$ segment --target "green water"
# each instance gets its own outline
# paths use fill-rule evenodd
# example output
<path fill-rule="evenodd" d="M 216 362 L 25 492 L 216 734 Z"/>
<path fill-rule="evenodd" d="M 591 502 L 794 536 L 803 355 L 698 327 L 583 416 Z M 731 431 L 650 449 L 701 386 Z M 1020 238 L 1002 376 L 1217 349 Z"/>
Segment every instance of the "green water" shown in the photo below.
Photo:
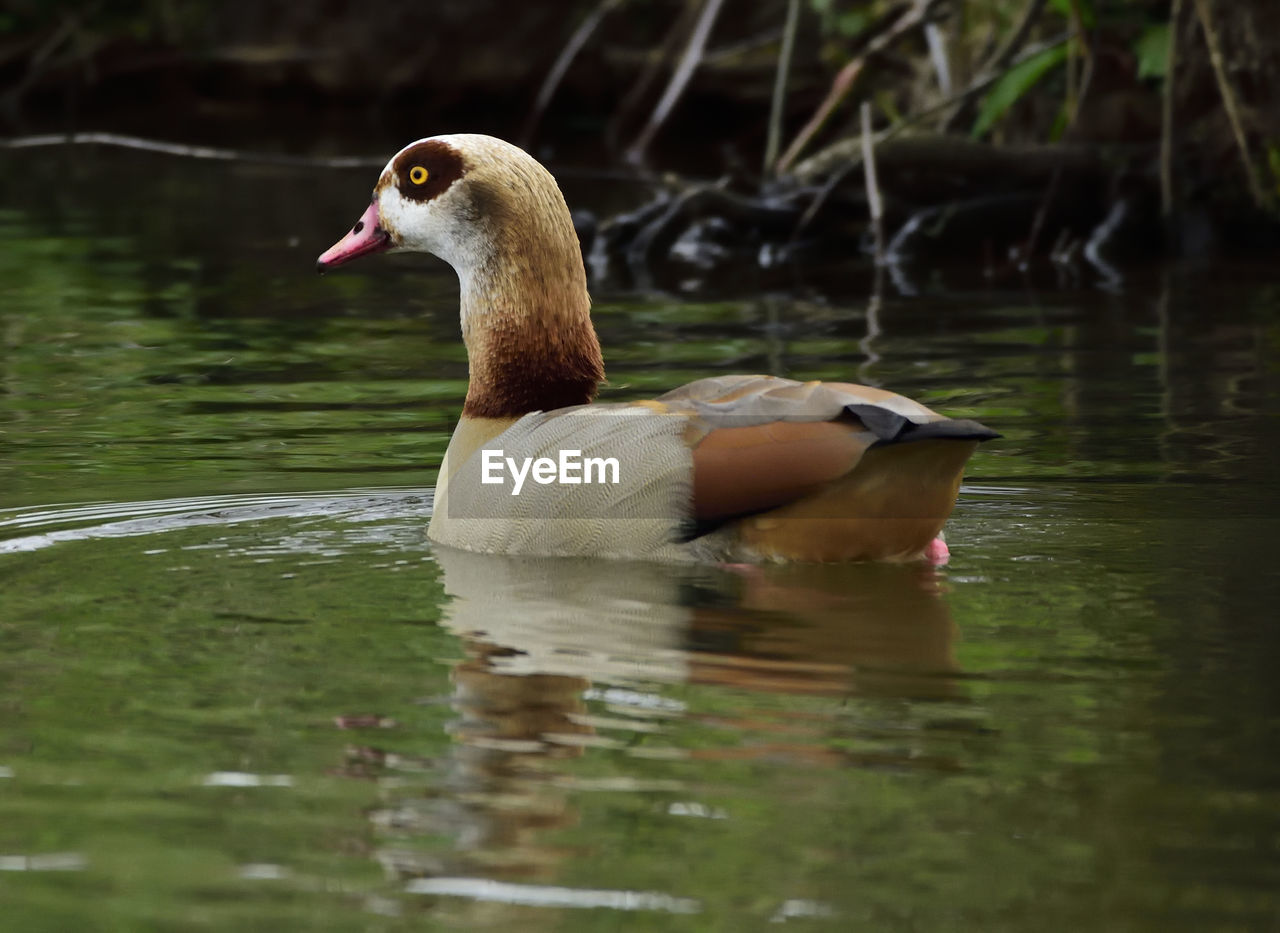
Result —
<path fill-rule="evenodd" d="M 704 373 L 750 371 L 875 382 L 1005 433 L 975 457 L 950 532 L 949 567 L 771 567 L 755 571 L 437 555 L 423 534 L 435 469 L 461 405 L 465 376 L 452 272 L 424 257 L 379 257 L 319 280 L 312 260 L 356 219 L 370 174 L 214 165 L 111 151 L 0 153 L 0 928 L 18 930 L 774 929 L 773 920 L 805 928 L 887 930 L 1273 930 L 1280 908 L 1280 661 L 1274 552 L 1280 517 L 1280 295 L 1270 268 L 1167 269 L 1136 274 L 1117 292 L 1005 283 L 959 293 L 926 269 L 914 298 L 890 289 L 876 306 L 837 269 L 766 294 L 745 275 L 735 298 L 598 294 L 595 309 L 615 398 L 645 396 Z M 608 196 L 569 186 L 575 204 Z"/>

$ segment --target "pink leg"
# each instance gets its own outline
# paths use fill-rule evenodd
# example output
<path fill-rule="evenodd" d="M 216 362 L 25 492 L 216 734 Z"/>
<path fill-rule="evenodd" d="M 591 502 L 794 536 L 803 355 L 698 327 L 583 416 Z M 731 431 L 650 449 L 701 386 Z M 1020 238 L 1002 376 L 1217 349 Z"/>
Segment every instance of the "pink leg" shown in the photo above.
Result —
<path fill-rule="evenodd" d="M 926 548 L 922 554 L 923 558 L 934 566 L 945 566 L 949 561 L 950 552 L 947 545 L 940 535 L 932 541 Z"/>
<path fill-rule="evenodd" d="M 757 579 L 763 577 L 763 570 L 759 565 L 748 563 L 735 563 L 719 562 L 718 566 L 722 569 L 742 577 L 750 579 Z"/>

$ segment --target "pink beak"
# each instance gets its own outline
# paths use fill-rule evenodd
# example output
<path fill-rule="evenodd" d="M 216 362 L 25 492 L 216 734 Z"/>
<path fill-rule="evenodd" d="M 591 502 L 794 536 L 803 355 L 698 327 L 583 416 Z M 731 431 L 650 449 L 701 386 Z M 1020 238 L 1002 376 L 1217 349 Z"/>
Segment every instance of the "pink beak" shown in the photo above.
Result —
<path fill-rule="evenodd" d="M 392 244 L 389 234 L 380 227 L 377 201 L 374 200 L 354 226 L 344 237 L 320 256 L 317 261 L 317 271 L 324 274 L 329 268 L 343 264 L 364 255 L 385 251 L 391 248 Z"/>

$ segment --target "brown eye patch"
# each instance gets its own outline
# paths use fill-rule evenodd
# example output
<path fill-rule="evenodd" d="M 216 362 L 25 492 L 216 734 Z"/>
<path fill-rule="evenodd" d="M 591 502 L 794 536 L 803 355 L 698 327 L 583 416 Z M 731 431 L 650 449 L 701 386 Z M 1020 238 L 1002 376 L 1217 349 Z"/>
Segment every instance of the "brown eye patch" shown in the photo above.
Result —
<path fill-rule="evenodd" d="M 440 194 L 466 172 L 460 154 L 448 144 L 438 140 L 429 140 L 410 147 L 397 156 L 393 164 L 393 180 L 402 196 L 418 201 L 428 201 Z M 424 171 L 426 175 L 425 181 L 421 180 Z"/>

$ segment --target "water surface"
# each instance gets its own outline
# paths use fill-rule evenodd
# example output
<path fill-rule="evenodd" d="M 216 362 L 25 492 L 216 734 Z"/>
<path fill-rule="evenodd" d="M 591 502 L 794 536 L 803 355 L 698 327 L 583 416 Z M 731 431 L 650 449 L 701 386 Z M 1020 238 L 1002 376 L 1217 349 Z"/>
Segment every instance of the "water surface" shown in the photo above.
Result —
<path fill-rule="evenodd" d="M 435 472 L 466 387 L 453 273 L 426 257 L 378 257 L 319 280 L 312 262 L 359 214 L 370 173 L 201 164 L 121 151 L 0 153 L 0 896 L 13 929 L 755 929 L 775 921 L 826 929 L 1267 929 L 1280 911 L 1280 640 L 1271 621 L 1279 594 L 1271 552 L 1278 511 L 1280 293 L 1267 269 L 1221 266 L 1131 272 L 1122 286 L 1056 288 L 1012 278 L 961 291 L 930 269 L 869 302 L 860 265 L 738 278 L 731 293 L 692 288 L 681 297 L 600 289 L 594 306 L 615 399 L 645 396 L 711 372 L 758 371 L 882 384 L 1004 432 L 974 458 L 950 532 L 950 566 L 707 568 L 476 557 L 433 551 L 424 534 Z M 569 183 L 574 204 L 597 205 L 612 192 Z"/>

